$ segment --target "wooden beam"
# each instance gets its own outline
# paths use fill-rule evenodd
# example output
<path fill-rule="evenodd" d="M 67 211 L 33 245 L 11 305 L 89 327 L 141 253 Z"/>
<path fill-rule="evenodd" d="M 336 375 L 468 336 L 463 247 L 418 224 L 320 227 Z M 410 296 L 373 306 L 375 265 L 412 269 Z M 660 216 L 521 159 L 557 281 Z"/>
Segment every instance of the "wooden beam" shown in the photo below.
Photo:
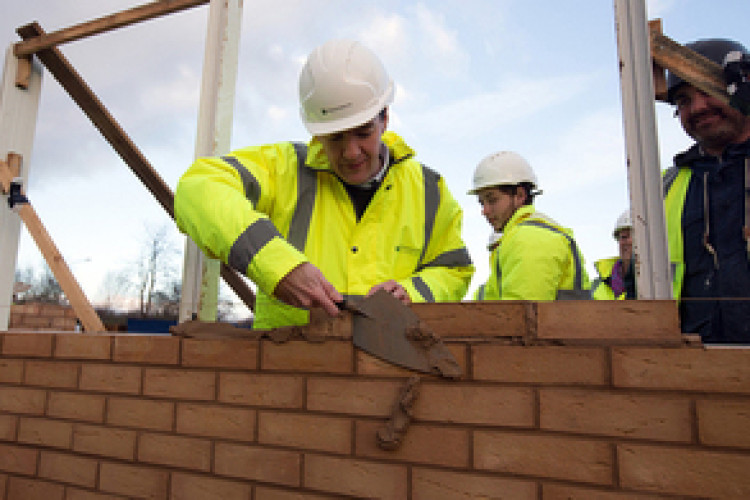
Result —
<path fill-rule="evenodd" d="M 76 40 L 165 15 L 177 12 L 208 3 L 210 0 L 160 0 L 76 25 L 31 39 L 16 43 L 14 47 L 14 53 L 17 57 L 30 55 L 45 49 Z"/>
<path fill-rule="evenodd" d="M 29 203 L 21 203 L 14 207 L 39 249 L 82 324 L 85 331 L 93 333 L 105 331 L 105 327 L 79 285 L 34 209 Z M 0 160 L 0 184 L 4 193 L 10 193 L 10 187 L 13 180 L 20 170 L 21 156 L 10 152 L 7 162 Z"/>
<path fill-rule="evenodd" d="M 657 67 L 667 69 L 694 86 L 728 105 L 729 99 L 721 66 L 701 55 L 683 46 L 661 33 L 661 25 L 649 22 L 650 42 L 652 59 Z M 662 89 L 655 88 L 656 99 L 666 101 L 666 80 Z M 658 78 L 655 73 L 655 83 Z"/>
<path fill-rule="evenodd" d="M 53 47 L 45 49 L 36 54 L 39 59 L 71 97 L 120 156 L 151 193 L 170 216 L 174 219 L 174 195 L 169 187 L 82 78 L 58 49 Z M 238 272 L 222 263 L 221 276 L 247 306 L 254 311 L 255 295 Z M 43 35 L 44 31 L 38 23 L 33 23 L 17 29 L 18 34 L 26 40 Z"/>

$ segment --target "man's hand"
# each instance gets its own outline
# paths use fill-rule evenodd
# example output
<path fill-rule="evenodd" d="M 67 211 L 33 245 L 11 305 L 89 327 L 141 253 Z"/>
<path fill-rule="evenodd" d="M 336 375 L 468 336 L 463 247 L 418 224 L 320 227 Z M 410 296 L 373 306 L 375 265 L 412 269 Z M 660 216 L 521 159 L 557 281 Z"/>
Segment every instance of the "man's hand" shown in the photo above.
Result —
<path fill-rule="evenodd" d="M 340 311 L 334 302 L 341 302 L 344 298 L 323 275 L 320 270 L 308 261 L 297 266 L 283 278 L 277 285 L 274 294 L 279 300 L 293 306 L 308 309 L 315 307 L 321 307 L 331 316 L 338 316 Z"/>
<path fill-rule="evenodd" d="M 390 280 L 383 283 L 378 284 L 372 287 L 366 296 L 369 296 L 382 289 L 393 295 L 396 298 L 400 300 L 403 304 L 407 305 L 411 305 L 411 300 L 406 290 L 399 284 L 395 280 Z"/>

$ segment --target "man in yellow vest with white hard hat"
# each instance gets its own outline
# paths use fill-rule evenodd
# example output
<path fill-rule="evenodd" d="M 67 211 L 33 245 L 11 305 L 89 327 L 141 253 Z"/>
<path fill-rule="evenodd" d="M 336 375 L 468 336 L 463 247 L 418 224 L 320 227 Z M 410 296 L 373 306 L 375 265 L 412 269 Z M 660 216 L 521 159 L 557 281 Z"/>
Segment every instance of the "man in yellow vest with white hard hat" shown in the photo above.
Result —
<path fill-rule="evenodd" d="M 631 299 L 637 299 L 636 286 L 636 281 L 634 269 L 634 260 L 632 250 L 632 225 L 630 211 L 626 210 L 617 219 L 613 233 L 614 238 L 618 244 L 619 256 L 598 260 L 594 264 L 599 276 L 593 280 L 591 287 L 592 298 L 598 300 Z"/>
<path fill-rule="evenodd" d="M 339 311 L 336 304 L 346 296 L 365 296 L 383 288 L 404 303 L 431 301 L 459 301 L 465 294 L 474 269 L 461 236 L 462 210 L 448 190 L 441 176 L 415 159 L 415 153 L 398 135 L 386 131 L 389 119 L 388 108 L 394 98 L 394 84 L 376 55 L 357 41 L 332 40 L 312 50 L 299 76 L 300 113 L 312 138 L 307 144 L 286 142 L 244 148 L 219 158 L 199 158 L 180 179 L 175 193 L 175 216 L 178 227 L 189 235 L 208 256 L 222 260 L 249 277 L 258 287 L 254 326 L 260 329 L 307 323 L 310 307 L 321 307 L 334 317 Z"/>
<path fill-rule="evenodd" d="M 515 152 L 503 151 L 488 156 L 479 163 L 473 176 L 473 187 L 468 193 L 477 195 L 483 213 L 495 232 L 502 233 L 497 248 L 492 252 L 491 276 L 482 289 L 482 300 L 532 300 L 539 301 L 569 299 L 589 300 L 589 281 L 585 269 L 584 260 L 570 231 L 545 215 L 536 211 L 533 205 L 534 197 L 539 194 L 537 178 L 528 162 Z"/>

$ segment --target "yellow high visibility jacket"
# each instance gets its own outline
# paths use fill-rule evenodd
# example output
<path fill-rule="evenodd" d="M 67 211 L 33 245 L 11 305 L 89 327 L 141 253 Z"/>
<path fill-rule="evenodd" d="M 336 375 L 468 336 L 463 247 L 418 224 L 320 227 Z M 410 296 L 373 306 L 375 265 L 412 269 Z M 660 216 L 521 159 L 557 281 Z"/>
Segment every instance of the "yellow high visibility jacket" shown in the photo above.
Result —
<path fill-rule="evenodd" d="M 584 265 L 584 260 L 572 236 L 572 231 L 559 225 L 545 215 L 535 211 L 533 206 L 523 206 L 517 210 L 506 225 L 498 247 L 493 254 L 494 258 L 491 267 L 491 275 L 483 290 L 484 300 L 524 300 L 547 301 L 565 299 L 577 299 L 584 300 L 590 298 L 589 281 Z"/>
<path fill-rule="evenodd" d="M 664 178 L 664 196 L 665 218 L 667 228 L 668 248 L 673 284 L 673 298 L 679 302 L 682 294 L 682 287 L 685 274 L 685 263 L 682 224 L 682 215 L 692 172 L 691 168 L 673 168 L 666 171 Z"/>
<path fill-rule="evenodd" d="M 393 279 L 405 288 L 412 301 L 460 301 L 465 294 L 474 269 L 461 237 L 462 211 L 439 175 L 414 159 L 414 151 L 396 134 L 387 131 L 381 138 L 389 149 L 389 169 L 359 221 L 345 187 L 331 169 L 321 144 L 313 138 L 308 145 L 287 142 L 240 149 L 224 157 L 198 159 L 179 180 L 175 195 L 175 217 L 178 227 L 190 236 L 208 256 L 219 259 L 245 274 L 258 286 L 254 327 L 262 329 L 307 323 L 308 311 L 285 305 L 271 296 L 279 281 L 299 264 L 309 261 L 344 295 L 365 295 L 373 285 Z"/>
<path fill-rule="evenodd" d="M 599 275 L 591 284 L 591 295 L 594 300 L 622 300 L 626 299 L 627 294 L 624 290 L 616 298 L 614 292 L 606 280 L 611 276 L 615 265 L 620 257 L 611 257 L 613 258 L 602 259 L 595 262 L 594 266 Z"/>

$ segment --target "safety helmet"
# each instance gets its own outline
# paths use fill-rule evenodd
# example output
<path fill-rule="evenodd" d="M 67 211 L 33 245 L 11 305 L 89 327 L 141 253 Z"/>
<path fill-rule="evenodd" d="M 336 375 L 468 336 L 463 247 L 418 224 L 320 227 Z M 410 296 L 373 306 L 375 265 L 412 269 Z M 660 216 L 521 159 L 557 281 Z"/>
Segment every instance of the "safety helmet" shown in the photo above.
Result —
<path fill-rule="evenodd" d="M 359 126 L 373 119 L 379 112 L 393 101 L 394 93 L 394 83 L 389 77 L 382 63 L 373 52 L 358 42 L 350 40 L 331 40 L 313 50 L 301 71 L 299 81 L 300 114 L 307 129 L 312 135 L 323 135 L 339 132 Z"/>
<path fill-rule="evenodd" d="M 473 187 L 467 194 L 475 194 L 482 189 L 502 185 L 517 185 L 523 183 L 530 183 L 535 190 L 537 186 L 537 179 L 531 166 L 524 158 L 515 152 L 506 151 L 502 151 L 490 155 L 483 159 L 478 165 L 475 170 L 473 178 Z M 542 191 L 536 191 L 531 194 L 540 194 Z"/>
<path fill-rule="evenodd" d="M 618 234 L 620 230 L 625 228 L 632 229 L 632 222 L 631 217 L 630 210 L 626 210 L 618 217 L 615 225 L 613 233 L 613 237 L 617 240 L 618 238 Z"/>
<path fill-rule="evenodd" d="M 726 39 L 705 39 L 685 44 L 686 47 L 716 63 L 722 65 L 727 54 L 734 51 L 738 51 L 744 54 L 749 54 L 747 49 L 743 45 L 738 42 Z M 671 71 L 667 71 L 667 101 L 674 104 L 674 93 L 679 86 L 686 82 Z"/>

